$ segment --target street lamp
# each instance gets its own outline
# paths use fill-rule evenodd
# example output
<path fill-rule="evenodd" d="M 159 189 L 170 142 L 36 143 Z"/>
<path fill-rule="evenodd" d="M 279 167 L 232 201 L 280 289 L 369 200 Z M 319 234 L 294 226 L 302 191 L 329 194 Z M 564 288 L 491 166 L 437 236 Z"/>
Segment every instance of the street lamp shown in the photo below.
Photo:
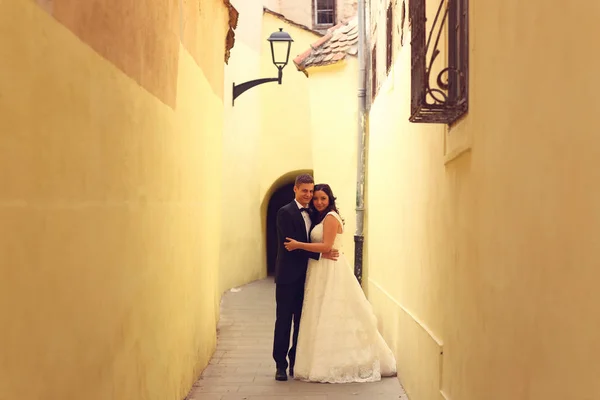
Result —
<path fill-rule="evenodd" d="M 282 83 L 282 69 L 288 64 L 291 46 L 293 40 L 289 34 L 283 31 L 283 28 L 279 28 L 280 31 L 272 33 L 268 39 L 267 39 L 270 43 L 273 64 L 278 68 L 278 78 L 263 78 L 250 81 L 237 85 L 233 84 L 233 97 L 232 104 L 234 104 L 236 98 L 244 92 L 255 86 L 265 83 L 274 82 Z"/>

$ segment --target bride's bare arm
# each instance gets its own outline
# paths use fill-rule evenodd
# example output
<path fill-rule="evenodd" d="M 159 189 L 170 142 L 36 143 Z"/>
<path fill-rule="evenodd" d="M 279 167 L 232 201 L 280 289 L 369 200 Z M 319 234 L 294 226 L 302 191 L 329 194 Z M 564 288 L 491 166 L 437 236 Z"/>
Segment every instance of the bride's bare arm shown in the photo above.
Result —
<path fill-rule="evenodd" d="M 299 242 L 290 238 L 286 238 L 285 246 L 287 250 L 291 251 L 293 250 L 300 249 L 312 252 L 323 253 L 327 253 L 332 249 L 339 226 L 338 220 L 332 215 L 327 215 L 323 222 L 323 243 L 309 243 Z"/>

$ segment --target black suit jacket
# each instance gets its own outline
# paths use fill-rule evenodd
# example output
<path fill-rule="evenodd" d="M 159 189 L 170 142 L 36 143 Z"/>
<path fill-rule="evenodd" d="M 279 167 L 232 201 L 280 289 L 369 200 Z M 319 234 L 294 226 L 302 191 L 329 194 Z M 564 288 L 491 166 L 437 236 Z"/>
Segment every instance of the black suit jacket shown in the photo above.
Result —
<path fill-rule="evenodd" d="M 300 211 L 295 200 L 278 210 L 276 223 L 278 240 L 278 249 L 275 270 L 275 283 L 284 284 L 294 283 L 305 279 L 309 257 L 318 260 L 320 257 L 320 253 L 315 253 L 302 250 L 287 251 L 284 246 L 286 236 L 301 242 L 309 242 L 306 231 L 305 223 Z"/>

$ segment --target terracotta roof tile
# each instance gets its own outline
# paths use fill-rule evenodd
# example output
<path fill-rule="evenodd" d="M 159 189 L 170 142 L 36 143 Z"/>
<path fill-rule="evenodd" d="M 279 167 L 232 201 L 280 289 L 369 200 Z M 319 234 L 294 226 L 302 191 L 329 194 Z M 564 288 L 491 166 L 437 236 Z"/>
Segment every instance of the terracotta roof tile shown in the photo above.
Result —
<path fill-rule="evenodd" d="M 318 49 L 319 48 L 325 43 L 332 38 L 332 37 L 331 33 L 328 33 L 322 37 L 312 44 L 311 43 L 311 47 L 314 49 Z"/>
<path fill-rule="evenodd" d="M 329 29 L 324 36 L 312 44 L 310 48 L 299 55 L 293 60 L 298 70 L 303 72 L 307 75 L 306 68 L 311 67 L 328 65 L 343 60 L 347 54 L 356 55 L 358 46 L 358 32 L 357 17 L 355 16 L 349 20 L 341 23 Z"/>

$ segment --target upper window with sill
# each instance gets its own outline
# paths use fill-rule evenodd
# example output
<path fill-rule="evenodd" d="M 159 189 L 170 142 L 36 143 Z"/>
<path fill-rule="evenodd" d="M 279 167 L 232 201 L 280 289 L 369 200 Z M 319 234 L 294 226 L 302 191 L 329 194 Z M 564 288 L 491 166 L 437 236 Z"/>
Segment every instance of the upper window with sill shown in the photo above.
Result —
<path fill-rule="evenodd" d="M 314 25 L 317 27 L 329 27 L 335 25 L 336 7 L 336 0 L 314 0 Z"/>

